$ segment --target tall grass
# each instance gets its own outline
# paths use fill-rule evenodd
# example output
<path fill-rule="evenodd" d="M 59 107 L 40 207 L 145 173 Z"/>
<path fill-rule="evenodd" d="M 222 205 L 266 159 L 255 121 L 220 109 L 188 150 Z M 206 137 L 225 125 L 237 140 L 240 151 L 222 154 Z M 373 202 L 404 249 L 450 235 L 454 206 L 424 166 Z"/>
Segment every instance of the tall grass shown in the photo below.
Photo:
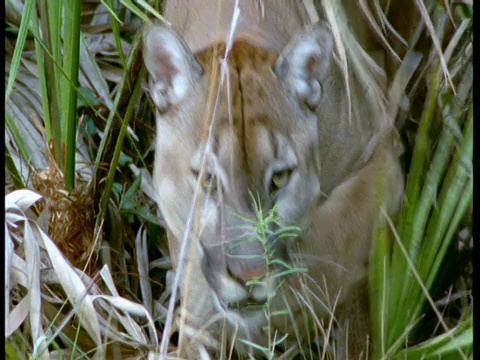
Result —
<path fill-rule="evenodd" d="M 414 142 L 411 161 L 407 173 L 407 179 L 402 209 L 396 223 L 389 219 L 377 227 L 374 248 L 370 265 L 370 277 L 373 321 L 374 327 L 374 358 L 435 358 L 439 357 L 466 358 L 472 348 L 472 308 L 466 307 L 459 323 L 453 329 L 447 325 L 432 296 L 433 285 L 439 282 L 440 268 L 449 265 L 444 262 L 447 251 L 452 248 L 452 243 L 468 208 L 472 202 L 473 176 L 472 167 L 473 133 L 472 73 L 471 62 L 459 56 L 471 46 L 471 20 L 456 7 L 454 15 L 458 32 L 449 40 L 440 57 L 444 63 L 441 68 L 437 46 L 427 53 L 428 61 L 424 63 L 424 80 L 427 91 Z M 443 334 L 412 347 L 422 328 L 422 316 L 428 308 L 432 308 Z M 435 33 L 431 34 L 436 40 L 443 39 L 449 25 L 447 9 L 438 3 L 434 11 L 435 17 L 431 21 L 430 14 L 423 12 L 421 16 L 432 22 Z M 443 79 L 445 70 L 452 74 L 452 83 Z M 414 102 L 415 93 L 410 93 L 410 104 Z"/>

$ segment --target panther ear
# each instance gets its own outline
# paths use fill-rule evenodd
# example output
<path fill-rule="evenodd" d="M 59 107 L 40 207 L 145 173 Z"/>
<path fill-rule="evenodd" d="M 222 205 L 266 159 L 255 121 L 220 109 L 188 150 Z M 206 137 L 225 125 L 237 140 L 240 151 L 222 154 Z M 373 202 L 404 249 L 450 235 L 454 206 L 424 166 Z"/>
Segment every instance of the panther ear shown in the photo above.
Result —
<path fill-rule="evenodd" d="M 322 94 L 322 88 L 321 83 L 324 80 L 329 69 L 332 55 L 332 36 L 330 31 L 322 24 L 316 24 L 311 29 L 299 36 L 293 38 L 281 53 L 275 64 L 275 72 L 280 79 L 284 81 L 287 89 L 302 102 L 306 103 L 311 109 L 315 109 L 319 104 Z"/>
<path fill-rule="evenodd" d="M 170 106 L 179 104 L 185 97 L 189 89 L 195 81 L 199 79 L 204 72 L 182 39 L 173 30 L 161 25 L 151 25 L 144 30 L 143 39 L 143 56 L 146 67 L 150 75 L 150 91 L 153 101 L 160 112 L 164 112 L 168 110 Z"/>

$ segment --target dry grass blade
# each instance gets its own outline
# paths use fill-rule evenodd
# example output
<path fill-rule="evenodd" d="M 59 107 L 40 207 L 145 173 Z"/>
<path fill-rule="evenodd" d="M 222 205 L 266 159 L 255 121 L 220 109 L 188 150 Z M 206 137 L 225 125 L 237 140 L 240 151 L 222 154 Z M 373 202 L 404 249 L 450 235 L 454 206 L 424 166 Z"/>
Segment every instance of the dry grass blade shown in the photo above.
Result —
<path fill-rule="evenodd" d="M 11 94 L 6 104 L 6 118 L 7 128 L 5 134 L 10 140 L 5 142 L 13 157 L 14 162 L 19 170 L 24 181 L 29 178 L 29 168 L 22 168 L 21 163 L 27 161 L 36 168 L 44 168 L 47 164 L 46 158 L 43 152 L 45 147 L 44 130 L 40 120 L 43 116 L 43 112 L 40 95 L 40 84 L 34 72 L 35 70 L 30 67 L 30 62 L 22 58 L 17 74 L 14 90 Z M 10 71 L 9 48 L 7 40 L 6 49 L 6 57 L 5 68 L 7 74 Z"/>
<path fill-rule="evenodd" d="M 119 296 L 99 295 L 90 295 L 92 302 L 98 299 L 102 299 L 115 308 L 129 314 L 125 316 L 118 315 L 118 319 L 126 329 L 129 338 L 139 344 L 146 346 L 150 344 L 138 324 L 134 322 L 130 315 L 147 318 L 152 328 L 155 329 L 153 318 L 151 316 L 144 306 Z M 155 346 L 158 342 L 158 338 L 154 337 L 154 342 Z"/>
<path fill-rule="evenodd" d="M 9 277 L 11 267 L 12 257 L 14 250 L 13 242 L 11 238 L 9 233 L 7 224 L 5 224 L 5 299 L 9 299 L 10 292 L 11 286 L 10 279 L 10 275 Z M 5 322 L 6 332 L 6 338 L 8 333 L 9 323 L 8 318 L 10 306 L 9 301 L 5 301 L 5 316 L 6 324 Z"/>
<path fill-rule="evenodd" d="M 184 234 L 181 244 L 180 253 L 178 257 L 177 272 L 176 270 L 171 297 L 169 303 L 167 316 L 160 346 L 160 356 L 166 356 L 172 323 L 174 310 L 178 288 L 180 283 L 182 268 L 185 262 L 186 255 L 192 245 L 190 241 L 194 217 L 197 207 L 197 201 L 200 191 L 200 181 L 196 185 L 190 211 L 188 216 Z M 215 122 L 215 116 L 220 96 L 220 92 L 224 85 L 225 79 L 228 78 L 228 68 L 227 64 L 229 51 L 233 43 L 233 39 L 240 14 L 240 10 L 238 6 L 238 0 L 236 0 L 230 26 L 229 34 L 225 40 L 226 44 L 224 56 L 222 60 L 220 79 L 217 92 L 213 102 L 209 101 L 210 109 L 206 115 L 206 123 L 209 124 L 205 148 L 203 152 L 201 164 L 201 170 L 198 176 L 202 177 L 205 170 L 206 158 L 206 154 L 211 150 L 213 135 L 213 126 Z M 215 84 L 216 80 L 215 78 L 212 84 Z"/>
<path fill-rule="evenodd" d="M 29 320 L 33 342 L 40 358 L 44 359 L 48 358 L 48 353 L 44 352 L 47 347 L 44 335 L 44 331 L 41 320 L 41 301 L 40 278 L 40 250 L 35 231 L 30 225 L 28 221 L 25 221 L 24 226 L 24 246 L 26 267 L 27 279 L 27 283 L 29 291 Z"/>
<path fill-rule="evenodd" d="M 391 34 L 393 34 L 400 43 L 406 47 L 408 47 L 408 43 L 407 42 L 397 31 L 392 25 L 383 11 L 380 3 L 378 0 L 374 0 L 373 4 L 379 17 L 380 17 L 380 21 L 383 29 L 385 30 L 385 27 L 389 30 Z"/>
<path fill-rule="evenodd" d="M 135 241 L 137 257 L 138 271 L 140 279 L 140 287 L 142 295 L 143 302 L 147 310 L 148 309 L 152 309 L 152 292 L 151 285 L 149 281 L 148 272 L 149 268 L 148 263 L 147 234 L 144 228 L 140 228 L 137 234 Z"/>
<path fill-rule="evenodd" d="M 26 319 L 29 313 L 29 308 L 30 302 L 29 295 L 27 295 L 13 308 L 11 312 L 9 312 L 5 319 L 5 334 L 6 338 L 10 337 L 23 323 Z"/>
<path fill-rule="evenodd" d="M 471 25 L 471 21 L 469 20 L 463 20 L 457 28 L 444 52 L 444 56 L 446 61 L 449 61 L 453 55 L 455 50 L 456 50 L 458 45 L 460 45 L 460 41 L 465 32 Z"/>
<path fill-rule="evenodd" d="M 416 3 L 424 20 L 430 35 L 436 51 L 437 51 L 440 63 L 442 69 L 446 80 L 452 89 L 455 95 L 455 87 L 452 81 L 449 69 L 448 68 L 447 61 L 444 56 L 440 42 L 429 14 L 424 2 L 424 0 L 416 0 Z"/>
<path fill-rule="evenodd" d="M 30 219 L 25 215 L 23 220 L 24 224 L 23 240 L 25 252 L 25 258 L 28 289 L 29 289 L 30 305 L 29 313 L 31 318 L 32 334 L 34 342 L 44 334 L 40 324 L 40 297 L 41 297 L 39 272 L 41 267 L 40 264 L 40 250 L 39 245 L 46 250 L 60 283 L 79 313 L 84 313 L 85 316 L 83 325 L 95 340 L 99 346 L 101 342 L 99 326 L 93 305 L 87 295 L 83 301 L 80 299 L 86 295 L 86 288 L 80 278 L 67 261 L 50 238 L 39 228 L 37 224 Z M 40 199 L 40 195 L 28 190 L 20 190 L 7 195 L 7 210 L 19 209 L 25 212 L 32 204 Z M 44 351 L 46 346 L 42 346 Z"/>
<path fill-rule="evenodd" d="M 360 0 L 359 3 L 369 22 L 377 34 L 382 43 L 396 61 L 400 62 L 401 60 L 397 53 L 395 51 L 391 46 L 387 39 L 385 37 L 383 33 L 374 16 L 368 7 L 366 0 Z"/>
<path fill-rule="evenodd" d="M 408 84 L 415 71 L 416 71 L 420 63 L 421 59 L 421 55 L 413 52 L 408 52 L 404 58 L 400 66 L 390 87 L 389 92 L 389 103 L 388 108 L 392 111 L 391 115 L 392 119 L 396 119 L 397 112 L 401 105 L 401 102 L 403 98 Z"/>
<path fill-rule="evenodd" d="M 35 203 L 42 198 L 42 196 L 29 190 L 23 189 L 22 190 L 18 190 L 7 195 L 5 199 L 5 211 L 6 213 L 15 209 L 24 212 L 28 209 Z"/>
<path fill-rule="evenodd" d="M 22 243 L 24 251 L 25 259 L 23 271 L 26 274 L 24 278 L 25 286 L 28 290 L 28 294 L 24 297 L 10 314 L 6 306 L 6 328 L 7 334 L 11 334 L 26 319 L 28 314 L 29 319 L 31 336 L 33 341 L 36 345 L 37 355 L 41 358 L 48 358 L 48 353 L 45 353 L 46 345 L 41 318 L 40 266 L 40 252 L 37 240 L 26 213 L 31 206 L 42 197 L 37 194 L 27 190 L 20 190 L 7 195 L 6 200 L 6 211 L 5 225 L 7 244 L 6 253 L 8 266 L 6 269 L 6 275 L 7 281 L 6 292 L 9 294 L 14 284 L 9 281 L 13 268 L 11 261 L 14 254 L 9 251 L 9 246 L 12 250 L 12 239 L 18 239 L 18 236 L 10 236 L 10 232 L 19 232 L 23 229 L 23 234 Z"/>
<path fill-rule="evenodd" d="M 338 21 L 337 17 L 339 16 L 345 20 L 345 15 L 342 8 L 335 1 L 327 0 L 322 0 L 322 5 L 325 11 L 328 23 L 330 24 L 334 41 L 340 60 L 340 67 L 342 68 L 342 72 L 345 78 L 345 84 L 347 92 L 348 104 L 348 116 L 349 122 L 351 122 L 352 110 L 352 103 L 350 87 L 349 73 L 349 69 L 347 60 L 347 56 L 344 39 L 345 38 L 341 35 L 349 32 L 345 22 Z"/>
<path fill-rule="evenodd" d="M 66 293 L 70 301 L 78 313 L 83 315 L 82 325 L 92 337 L 96 341 L 97 345 L 101 345 L 100 331 L 97 316 L 90 297 L 86 296 L 87 290 L 81 279 L 62 254 L 50 238 L 40 229 L 36 223 L 32 222 L 30 231 L 30 220 L 26 218 L 26 241 L 33 243 L 38 244 L 47 251 L 48 255 L 59 281 Z M 32 257 L 26 256 L 27 265 L 39 269 L 40 267 L 38 263 L 33 264 L 28 262 Z M 40 297 L 39 289 L 36 289 L 38 297 Z"/>
<path fill-rule="evenodd" d="M 89 89 L 94 89 L 98 94 L 98 98 L 110 109 L 112 109 L 113 104 L 107 83 L 94 57 L 97 53 L 101 53 L 102 49 L 98 49 L 96 52 L 91 50 L 96 50 L 94 46 L 98 43 L 102 43 L 105 39 L 105 36 L 101 34 L 92 35 L 91 33 L 87 35 L 82 35 L 80 45 L 80 72 L 79 77 L 80 85 Z"/>

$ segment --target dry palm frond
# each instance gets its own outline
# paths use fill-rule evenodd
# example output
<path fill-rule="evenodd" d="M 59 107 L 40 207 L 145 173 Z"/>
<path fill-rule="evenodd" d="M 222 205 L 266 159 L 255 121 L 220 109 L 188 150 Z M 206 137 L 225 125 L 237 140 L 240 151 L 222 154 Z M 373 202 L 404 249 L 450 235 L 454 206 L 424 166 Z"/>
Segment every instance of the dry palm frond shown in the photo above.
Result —
<path fill-rule="evenodd" d="M 36 345 L 34 352 L 43 359 L 49 356 L 48 345 L 60 335 L 65 344 L 65 337 L 82 352 L 94 351 L 98 358 L 115 349 L 115 344 L 121 344 L 123 351 L 135 352 L 142 348 L 146 351 L 150 347 L 158 343 L 154 324 L 149 308 L 119 296 L 108 268 L 104 267 L 99 274 L 104 283 L 103 292 L 98 284 L 79 270 L 72 266 L 52 240 L 39 225 L 43 212 L 36 216 L 35 205 L 42 199 L 41 195 L 28 190 L 17 190 L 7 195 L 5 212 L 6 260 L 6 336 L 22 330 L 24 322 L 29 319 L 31 342 Z M 18 293 L 18 298 L 11 298 L 11 292 Z M 150 329 L 150 335 L 146 335 L 144 325 Z M 78 337 L 78 331 L 87 335 Z M 44 278 L 48 273 L 48 280 Z M 74 335 L 68 338 L 68 334 Z"/>

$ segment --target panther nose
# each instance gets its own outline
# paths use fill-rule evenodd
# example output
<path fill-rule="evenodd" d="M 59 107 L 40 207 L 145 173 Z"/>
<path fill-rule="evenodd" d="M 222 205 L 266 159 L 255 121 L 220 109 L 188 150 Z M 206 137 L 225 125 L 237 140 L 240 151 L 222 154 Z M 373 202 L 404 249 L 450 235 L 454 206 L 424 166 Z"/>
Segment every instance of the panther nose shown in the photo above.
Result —
<path fill-rule="evenodd" d="M 230 275 L 244 285 L 249 281 L 254 279 L 263 277 L 265 273 L 265 267 L 263 263 L 251 266 L 245 266 L 245 265 L 240 268 L 235 269 L 233 272 L 232 269 L 229 269 Z"/>

